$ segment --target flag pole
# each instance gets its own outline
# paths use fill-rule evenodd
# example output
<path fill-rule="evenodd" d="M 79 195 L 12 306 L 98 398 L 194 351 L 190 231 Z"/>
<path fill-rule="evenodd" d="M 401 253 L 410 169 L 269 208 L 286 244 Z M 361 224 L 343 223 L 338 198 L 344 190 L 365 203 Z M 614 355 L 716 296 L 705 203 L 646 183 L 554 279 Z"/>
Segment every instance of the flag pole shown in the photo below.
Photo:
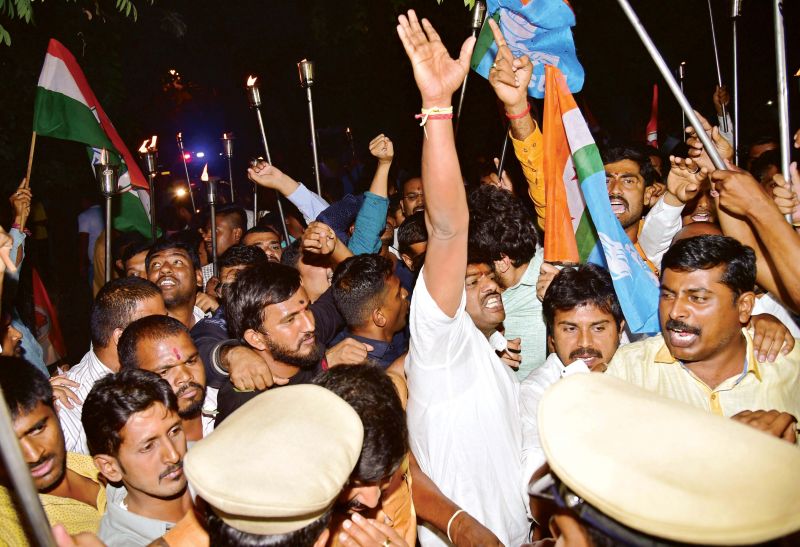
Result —
<path fill-rule="evenodd" d="M 473 7 L 471 15 L 471 27 L 472 31 L 471 36 L 476 39 L 483 26 L 485 20 L 486 6 L 483 1 L 478 0 Z M 466 91 L 467 83 L 469 75 L 469 71 L 467 71 L 462 84 L 460 95 L 456 112 L 456 116 L 454 134 L 457 136 L 459 130 L 461 114 Z"/>
<path fill-rule="evenodd" d="M 51 527 L 40 501 L 31 476 L 29 466 L 25 463 L 18 440 L 13 428 L 13 422 L 5 398 L 0 389 L 0 454 L 13 491 L 20 501 L 20 507 L 28 523 L 32 537 L 30 538 L 37 547 L 57 547 L 51 532 Z"/>
<path fill-rule="evenodd" d="M 726 168 L 721 156 L 703 127 L 700 121 L 682 91 L 678 83 L 655 45 L 627 0 L 617 0 L 620 6 L 638 35 L 682 109 L 683 113 L 690 122 L 716 169 L 722 170 Z"/>
<path fill-rule="evenodd" d="M 733 138 L 734 154 L 735 163 L 738 164 L 739 160 L 739 101 L 738 78 L 738 39 L 737 35 L 738 27 L 738 21 L 741 14 L 741 4 L 742 0 L 732 0 L 732 42 L 733 64 L 733 117 L 734 131 Z"/>
<path fill-rule="evenodd" d="M 791 144 L 789 122 L 788 90 L 786 56 L 786 49 L 784 35 L 783 4 L 782 0 L 773 0 L 774 15 L 776 59 L 777 83 L 777 95 L 779 111 L 780 144 L 781 160 L 781 171 L 786 181 L 790 181 L 790 150 Z M 792 224 L 792 214 L 790 213 L 785 216 L 788 223 Z"/>
<path fill-rule="evenodd" d="M 25 187 L 28 188 L 30 187 L 30 179 L 32 168 L 37 133 L 33 130 L 31 141 L 25 179 L 26 179 Z"/>
<path fill-rule="evenodd" d="M 715 61 L 719 88 L 723 87 L 717 42 L 716 37 L 713 13 L 712 9 L 711 0 L 708 0 L 709 17 L 710 21 L 711 35 L 715 59 Z M 720 103 L 722 108 L 722 130 L 726 133 L 728 132 L 727 119 L 727 111 L 724 104 Z"/>
<path fill-rule="evenodd" d="M 680 86 L 680 90 L 681 94 L 684 94 L 684 82 L 685 76 L 686 62 L 682 61 L 679 66 L 678 71 Z M 682 111 L 682 128 L 686 128 L 686 116 L 685 111 Z M 684 130 L 683 135 L 683 139 L 686 143 L 686 134 Z"/>

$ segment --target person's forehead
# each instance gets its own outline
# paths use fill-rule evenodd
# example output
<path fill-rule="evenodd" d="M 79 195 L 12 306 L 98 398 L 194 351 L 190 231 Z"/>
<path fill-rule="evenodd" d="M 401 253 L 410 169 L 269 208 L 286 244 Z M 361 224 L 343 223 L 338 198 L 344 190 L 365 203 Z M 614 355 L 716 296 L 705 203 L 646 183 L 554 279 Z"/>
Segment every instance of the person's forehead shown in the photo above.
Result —
<path fill-rule="evenodd" d="M 640 174 L 640 167 L 637 161 L 627 159 L 609 163 L 604 165 L 605 172 L 612 175 L 629 174 Z"/>
<path fill-rule="evenodd" d="M 152 256 L 151 261 L 156 259 L 156 258 L 164 260 L 165 259 L 169 259 L 182 258 L 189 259 L 189 253 L 185 249 L 177 248 L 170 248 L 155 252 Z"/>
<path fill-rule="evenodd" d="M 592 302 L 587 302 L 570 309 L 556 309 L 554 315 L 554 323 L 566 322 L 578 324 L 592 324 L 604 321 L 616 322 L 613 316 L 609 311 L 602 309 Z"/>
<path fill-rule="evenodd" d="M 480 263 L 475 264 L 468 264 L 466 272 L 467 276 L 473 275 L 486 274 L 491 273 L 492 269 L 488 264 Z"/>
<path fill-rule="evenodd" d="M 246 235 L 244 239 L 246 245 L 258 242 L 269 241 L 277 241 L 280 239 L 278 235 L 271 232 L 255 232 Z"/>
<path fill-rule="evenodd" d="M 167 336 L 158 340 L 142 339 L 137 342 L 137 352 L 147 351 L 151 350 L 155 357 L 156 365 L 162 362 L 173 362 L 178 359 L 184 359 L 197 351 L 196 347 L 188 333 L 180 332 L 180 333 Z M 178 350 L 180 354 L 180 358 L 176 355 L 174 350 Z"/>
<path fill-rule="evenodd" d="M 405 182 L 403 185 L 404 192 L 416 191 L 422 189 L 422 182 L 420 178 L 412 178 Z"/>
<path fill-rule="evenodd" d="M 145 439 L 158 434 L 170 427 L 179 419 L 176 413 L 170 410 L 159 401 L 156 401 L 144 410 L 131 414 L 119 433 L 122 440 L 122 444 L 135 444 Z"/>
<path fill-rule="evenodd" d="M 732 290 L 720 281 L 725 271 L 725 265 L 720 265 L 712 268 L 704 269 L 698 269 L 690 271 L 681 271 L 668 268 L 664 269 L 661 283 L 662 287 L 674 290 L 684 290 L 701 289 L 712 290 L 717 292 L 723 289 L 728 291 Z"/>
<path fill-rule="evenodd" d="M 295 313 L 304 309 L 309 305 L 309 299 L 306 290 L 302 286 L 289 298 L 283 302 L 271 304 L 266 307 L 266 316 L 268 320 L 272 318 L 277 321 L 289 314 Z"/>
<path fill-rule="evenodd" d="M 37 401 L 36 405 L 31 410 L 27 412 L 20 411 L 13 420 L 13 428 L 17 436 L 21 435 L 42 419 L 50 417 L 54 412 L 50 407 L 41 401 Z"/>

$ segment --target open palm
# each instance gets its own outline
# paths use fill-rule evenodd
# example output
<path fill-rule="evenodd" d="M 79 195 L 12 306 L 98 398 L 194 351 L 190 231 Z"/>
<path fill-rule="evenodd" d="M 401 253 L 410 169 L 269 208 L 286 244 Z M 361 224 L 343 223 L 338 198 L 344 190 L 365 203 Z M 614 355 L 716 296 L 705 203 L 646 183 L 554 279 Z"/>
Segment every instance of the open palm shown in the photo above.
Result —
<path fill-rule="evenodd" d="M 458 59 L 452 59 L 433 26 L 425 18 L 420 22 L 413 10 L 409 10 L 408 16 L 400 15 L 397 30 L 406 52 L 411 61 L 416 82 L 422 96 L 424 107 L 449 106 L 452 95 L 461 85 L 469 69 L 469 62 L 475 42 L 473 37 L 468 38 L 463 45 Z"/>

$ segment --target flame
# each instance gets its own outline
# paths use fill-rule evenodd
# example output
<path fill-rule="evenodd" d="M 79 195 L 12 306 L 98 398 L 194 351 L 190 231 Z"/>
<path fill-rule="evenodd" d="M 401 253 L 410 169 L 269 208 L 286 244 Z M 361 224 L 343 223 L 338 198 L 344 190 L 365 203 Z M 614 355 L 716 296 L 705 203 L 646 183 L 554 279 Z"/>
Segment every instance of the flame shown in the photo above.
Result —
<path fill-rule="evenodd" d="M 257 79 L 257 77 L 250 74 L 247 80 L 247 87 L 251 87 L 255 86 Z"/>
<path fill-rule="evenodd" d="M 146 154 L 148 151 L 148 139 L 145 139 L 142 144 L 138 150 L 138 152 L 142 154 Z"/>
<path fill-rule="evenodd" d="M 155 150 L 157 146 L 157 135 L 153 135 L 152 138 L 152 139 L 149 145 L 149 149 L 151 150 Z"/>
<path fill-rule="evenodd" d="M 233 138 L 233 134 L 232 132 L 228 133 L 229 132 L 224 132 L 222 138 L 225 140 L 232 140 Z"/>
<path fill-rule="evenodd" d="M 202 182 L 207 182 L 209 181 L 208 168 L 208 164 L 206 163 L 200 178 Z"/>
<path fill-rule="evenodd" d="M 177 139 L 182 139 L 182 132 L 178 132 L 177 135 Z"/>

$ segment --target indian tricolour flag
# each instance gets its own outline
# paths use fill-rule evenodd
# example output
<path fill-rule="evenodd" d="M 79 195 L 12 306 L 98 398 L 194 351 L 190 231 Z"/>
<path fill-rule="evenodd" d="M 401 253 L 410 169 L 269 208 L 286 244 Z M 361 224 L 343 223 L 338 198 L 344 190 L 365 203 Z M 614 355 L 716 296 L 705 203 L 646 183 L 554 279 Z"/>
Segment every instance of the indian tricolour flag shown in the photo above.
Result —
<path fill-rule="evenodd" d="M 606 187 L 604 167 L 599 152 L 587 125 L 568 88 L 565 78 L 556 67 L 546 66 L 546 79 L 544 129 L 544 162 L 546 193 L 545 243 L 545 260 L 553 262 L 579 262 L 590 261 L 606 267 L 611 275 L 615 290 L 629 328 L 633 333 L 655 333 L 659 331 L 658 314 L 658 281 L 640 256 L 611 209 Z"/>
<path fill-rule="evenodd" d="M 148 183 L 91 89 L 74 56 L 57 40 L 51 38 L 38 84 L 34 112 L 33 130 L 39 135 L 80 142 L 87 145 L 92 166 L 98 163 L 102 149 L 108 150 L 111 163 L 120 165 L 120 189 L 124 191 L 118 201 L 114 217 L 114 228 L 123 231 L 135 230 L 146 236 L 150 235 Z"/>

